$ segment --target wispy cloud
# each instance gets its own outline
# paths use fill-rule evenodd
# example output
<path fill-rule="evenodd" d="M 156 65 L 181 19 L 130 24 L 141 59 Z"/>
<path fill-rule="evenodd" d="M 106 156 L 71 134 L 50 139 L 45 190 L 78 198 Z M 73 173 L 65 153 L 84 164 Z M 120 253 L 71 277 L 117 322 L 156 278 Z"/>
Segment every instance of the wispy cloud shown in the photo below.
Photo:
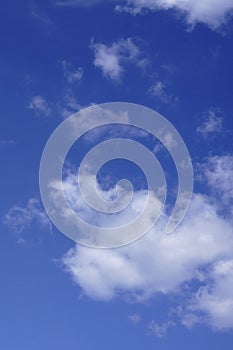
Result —
<path fill-rule="evenodd" d="M 222 127 L 223 121 L 222 113 L 219 109 L 215 109 L 211 108 L 204 116 L 204 120 L 202 124 L 197 128 L 197 132 L 201 134 L 205 137 L 212 134 L 217 133 L 222 131 Z"/>
<path fill-rule="evenodd" d="M 169 320 L 163 323 L 157 323 L 153 320 L 152 320 L 149 325 L 148 328 L 149 334 L 152 334 L 159 338 L 161 338 L 165 337 L 167 333 L 170 328 L 174 328 L 176 323 L 170 320 Z"/>
<path fill-rule="evenodd" d="M 131 323 L 135 325 L 140 323 L 141 321 L 141 315 L 136 313 L 129 315 L 128 318 Z"/>
<path fill-rule="evenodd" d="M 53 29 L 56 27 L 54 23 L 51 19 L 46 12 L 42 11 L 40 7 L 34 2 L 33 1 L 30 5 L 30 11 L 31 17 L 38 21 L 42 24 L 46 26 L 48 30 L 49 29 Z"/>
<path fill-rule="evenodd" d="M 163 103 L 166 104 L 173 104 L 177 102 L 178 100 L 178 99 L 175 95 L 171 94 L 168 94 L 165 89 L 165 85 L 162 81 L 158 81 L 153 85 L 151 86 L 148 92 L 153 96 L 155 97 Z"/>
<path fill-rule="evenodd" d="M 61 63 L 62 65 L 64 76 L 67 82 L 70 83 L 77 82 L 81 80 L 83 76 L 83 68 L 81 67 L 76 68 L 78 69 L 74 69 L 72 63 L 67 61 L 68 60 L 63 60 Z"/>
<path fill-rule="evenodd" d="M 42 96 L 38 95 L 36 95 L 31 99 L 29 103 L 28 108 L 33 110 L 35 111 L 37 115 L 42 115 L 47 117 L 50 115 L 51 111 L 51 110 L 47 102 Z"/>
<path fill-rule="evenodd" d="M 26 205 L 27 206 L 20 206 L 16 205 L 14 206 L 5 214 L 4 219 L 4 223 L 9 227 L 15 231 L 15 232 L 20 233 L 24 230 L 29 228 L 34 221 L 38 223 L 42 226 L 45 227 L 49 227 L 50 223 L 50 222 L 47 215 L 43 209 L 42 208 L 41 204 L 38 199 L 34 198 L 30 198 Z"/>
<path fill-rule="evenodd" d="M 61 110 L 62 118 L 64 119 L 77 112 L 84 107 L 80 105 L 76 97 L 71 89 L 68 89 L 65 93 L 63 97 L 63 106 L 59 109 Z"/>

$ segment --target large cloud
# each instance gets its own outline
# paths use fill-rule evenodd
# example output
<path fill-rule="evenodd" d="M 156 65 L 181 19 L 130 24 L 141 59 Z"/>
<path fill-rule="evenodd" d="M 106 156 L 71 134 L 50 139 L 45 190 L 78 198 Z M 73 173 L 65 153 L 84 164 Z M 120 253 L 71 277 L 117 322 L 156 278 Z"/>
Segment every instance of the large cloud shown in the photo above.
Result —
<path fill-rule="evenodd" d="M 179 316 L 183 324 L 189 327 L 198 322 L 206 322 L 214 328 L 233 328 L 233 276 L 232 272 L 233 260 L 233 229 L 231 216 L 226 217 L 221 216 L 221 210 L 224 206 L 225 200 L 224 190 L 228 192 L 229 171 L 233 172 L 229 164 L 227 176 L 222 178 L 221 191 L 222 195 L 217 202 L 213 197 L 195 193 L 187 215 L 180 227 L 172 234 L 166 235 L 163 230 L 163 221 L 148 234 L 136 242 L 125 247 L 111 250 L 97 250 L 76 245 L 66 253 L 62 260 L 64 268 L 72 277 L 75 282 L 86 296 L 99 300 L 110 300 L 114 298 L 124 298 L 140 302 L 152 297 L 158 292 L 166 295 L 183 292 L 183 285 L 191 285 L 182 311 Z M 209 183 L 215 185 L 221 169 L 231 160 L 230 155 L 228 161 L 225 156 L 209 158 L 203 169 Z M 144 199 L 144 192 L 137 191 L 137 197 L 139 201 Z M 211 165 L 212 177 L 207 170 Z M 68 179 L 70 185 L 72 180 Z"/>
<path fill-rule="evenodd" d="M 233 0 L 161 0 L 66 0 L 60 0 L 55 3 L 60 6 L 89 6 L 96 5 L 102 2 L 112 2 L 116 4 L 116 9 L 119 11 L 126 11 L 134 15 L 142 13 L 146 10 L 154 11 L 174 9 L 185 15 L 188 23 L 192 26 L 199 22 L 206 24 L 213 29 L 217 29 L 228 20 L 227 18 L 231 13 L 233 9 Z"/>
<path fill-rule="evenodd" d="M 184 293 L 188 284 L 190 288 L 187 299 L 179 316 L 183 324 L 190 326 L 197 322 L 206 322 L 215 328 L 233 328 L 233 291 L 232 284 L 233 238 L 232 217 L 222 217 L 220 209 L 224 207 L 225 197 L 223 196 L 223 202 L 215 201 L 213 197 L 200 194 L 194 194 L 189 212 L 180 227 L 173 233 L 168 235 L 163 232 L 163 221 L 148 234 L 133 244 L 113 250 L 96 250 L 80 246 L 76 246 L 67 252 L 63 258 L 63 265 L 65 269 L 72 277 L 75 282 L 88 297 L 101 300 L 110 300 L 114 298 L 129 298 L 134 301 L 141 302 L 152 297 L 159 292 L 164 294 L 177 293 Z M 226 157 L 214 157 L 209 159 L 203 168 L 209 182 L 213 181 L 207 171 L 211 164 L 213 178 L 217 181 L 217 175 L 226 162 Z M 144 200 L 144 191 L 137 191 L 137 200 Z M 127 213 L 123 220 L 128 221 Z M 220 191 L 228 190 L 223 186 Z M 72 180 L 68 179 L 69 186 Z M 71 186 L 71 192 L 74 193 Z"/>
<path fill-rule="evenodd" d="M 163 227 L 167 219 L 166 214 L 162 219 L 149 233 L 139 240 L 127 246 L 110 250 L 99 250 L 76 245 L 66 253 L 62 259 L 62 264 L 65 271 L 69 273 L 84 295 L 94 299 L 107 301 L 118 297 L 140 303 L 150 299 L 158 293 L 171 294 L 183 297 L 183 305 L 176 304 L 176 318 L 169 319 L 161 330 L 154 322 L 151 326 L 151 331 L 161 335 L 178 319 L 184 326 L 191 327 L 197 323 L 203 322 L 209 325 L 214 329 L 233 329 L 233 232 L 231 203 L 232 199 L 233 156 L 217 156 L 208 158 L 200 169 L 211 190 L 211 195 L 194 194 L 189 211 L 182 223 L 174 233 L 165 235 Z M 19 232 L 24 228 L 29 226 L 34 219 L 46 226 L 49 220 L 42 211 L 37 200 L 29 200 L 27 207 L 14 207 L 5 215 L 5 221 Z M 84 220 L 98 222 L 98 226 L 107 226 L 106 217 L 97 213 L 93 216 L 90 209 L 80 200 L 80 196 L 77 190 L 77 176 L 69 172 L 63 184 L 63 189 L 74 209 L 81 214 Z M 145 199 L 145 191 L 140 190 L 135 193 L 132 210 L 126 210 L 112 218 L 110 225 L 121 225 L 131 220 L 137 213 Z M 102 196 L 109 200 L 114 194 L 113 190 L 104 191 L 99 187 Z M 89 181 L 96 181 L 91 175 Z M 54 183 L 54 191 L 59 184 Z M 231 208 L 227 212 L 226 207 Z"/>
<path fill-rule="evenodd" d="M 116 6 L 118 10 L 124 10 L 135 14 L 139 13 L 143 10 L 153 10 L 151 11 L 162 10 L 175 9 L 186 15 L 187 21 L 189 24 L 194 25 L 198 22 L 206 23 L 210 28 L 216 29 L 226 22 L 227 16 L 233 9 L 233 0 L 221 0 L 223 1 L 215 0 L 126 0 L 123 5 Z"/>
<path fill-rule="evenodd" d="M 167 293 L 175 291 L 184 282 L 198 277 L 198 273 L 200 266 L 214 261 L 220 257 L 230 256 L 233 252 L 233 236 L 231 224 L 224 220 L 217 215 L 215 207 L 210 204 L 207 198 L 201 195 L 195 195 L 189 213 L 184 222 L 176 232 L 170 235 L 166 235 L 163 231 L 158 228 L 153 230 L 143 238 L 136 242 L 126 247 L 114 250 L 95 250 L 76 246 L 64 257 L 64 263 L 72 274 L 76 281 L 83 289 L 86 294 L 95 298 L 106 299 L 112 298 L 125 293 L 131 293 L 136 300 L 151 297 L 154 293 L 159 292 Z"/>

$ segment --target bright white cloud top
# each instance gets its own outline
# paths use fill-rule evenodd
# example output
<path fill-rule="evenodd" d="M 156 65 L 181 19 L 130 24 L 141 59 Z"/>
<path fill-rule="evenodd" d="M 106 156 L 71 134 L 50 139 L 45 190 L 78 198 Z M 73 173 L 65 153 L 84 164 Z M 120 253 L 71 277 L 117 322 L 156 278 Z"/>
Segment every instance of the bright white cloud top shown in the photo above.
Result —
<path fill-rule="evenodd" d="M 233 1 L 231 0 L 157 0 L 93 0 L 86 1 L 82 0 L 72 0 L 70 1 L 58 1 L 55 3 L 59 6 L 89 6 L 96 5 L 102 2 L 111 2 L 116 4 L 116 10 L 120 12 L 127 12 L 133 15 L 137 15 L 145 12 L 146 11 L 171 10 L 177 10 L 181 16 L 184 15 L 188 24 L 193 26 L 197 23 L 203 23 L 207 25 L 212 29 L 216 30 L 217 29 L 227 22 L 228 17 L 232 16 L 233 6 Z"/>
<path fill-rule="evenodd" d="M 184 14 L 185 14 L 188 24 L 193 25 L 199 22 L 206 24 L 213 29 L 216 29 L 226 22 L 227 16 L 232 12 L 233 8 L 233 0 L 225 0 L 221 1 L 217 0 L 127 0 L 124 6 L 121 5 L 116 8 L 119 10 L 124 10 L 132 13 L 137 14 L 144 10 L 149 10 L 153 11 L 160 10 L 165 10 L 174 9 L 179 11 Z"/>

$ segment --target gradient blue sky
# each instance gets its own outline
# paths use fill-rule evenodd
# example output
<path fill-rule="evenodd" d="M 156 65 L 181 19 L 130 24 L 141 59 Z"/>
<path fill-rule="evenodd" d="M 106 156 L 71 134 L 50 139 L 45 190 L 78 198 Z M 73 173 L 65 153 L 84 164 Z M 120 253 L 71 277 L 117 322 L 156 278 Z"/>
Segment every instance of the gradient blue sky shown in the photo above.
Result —
<path fill-rule="evenodd" d="M 233 234 L 232 226 L 233 196 L 232 112 L 233 108 L 233 40 L 232 1 L 188 0 L 183 2 L 154 0 L 104 1 L 16 1 L 2 2 L 0 26 L 1 56 L 0 72 L 1 104 L 0 153 L 2 166 L 0 187 L 1 197 L 1 229 L 0 348 L 5 350 L 20 349 L 55 349 L 59 350 L 120 349 L 171 350 L 196 349 L 232 349 L 233 311 Z M 50 133 L 68 116 L 91 103 L 122 101 L 142 104 L 163 114 L 180 132 L 189 150 L 195 168 L 194 197 L 188 217 L 172 241 L 157 241 L 155 237 L 143 239 L 123 250 L 98 251 L 78 246 L 60 233 L 49 221 L 40 202 L 38 175 L 41 154 Z M 140 188 L 143 178 L 130 164 L 122 164 L 121 171 L 114 161 L 103 170 L 104 176 L 110 175 L 113 183 L 122 176 L 122 172 Z M 77 164 L 93 143 L 84 139 L 79 145 Z M 173 183 L 173 169 L 166 155 L 162 154 L 168 177 Z M 153 151 L 156 141 L 136 137 Z M 134 272 L 138 283 L 128 282 Z M 127 263 L 123 272 L 121 263 Z"/>

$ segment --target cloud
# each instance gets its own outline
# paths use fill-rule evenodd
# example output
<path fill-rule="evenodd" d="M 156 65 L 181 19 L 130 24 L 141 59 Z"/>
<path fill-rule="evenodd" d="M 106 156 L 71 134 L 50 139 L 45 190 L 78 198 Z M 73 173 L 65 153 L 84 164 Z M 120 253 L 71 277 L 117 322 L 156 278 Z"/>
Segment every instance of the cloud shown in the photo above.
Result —
<path fill-rule="evenodd" d="M 172 321 L 170 321 L 170 320 L 161 324 L 157 323 L 153 320 L 152 320 L 149 325 L 148 329 L 150 334 L 152 334 L 159 338 L 161 338 L 165 337 L 169 329 L 174 327 L 175 325 L 176 324 Z"/>
<path fill-rule="evenodd" d="M 226 23 L 228 14 L 230 16 L 232 12 L 233 8 L 233 4 L 232 0 L 221 0 L 223 1 L 215 0 L 126 0 L 121 4 L 117 6 L 117 11 L 126 11 L 135 14 L 141 13 L 145 10 L 157 11 L 158 10 L 166 10 L 173 9 L 178 11 L 186 16 L 187 23 L 192 26 L 199 22 L 207 25 L 213 29 L 218 29 L 222 25 Z"/>
<path fill-rule="evenodd" d="M 166 11 L 171 9 L 179 12 L 181 18 L 185 17 L 187 24 L 192 27 L 199 23 L 205 24 L 214 30 L 219 29 L 222 25 L 226 24 L 232 14 L 233 8 L 233 4 L 232 0 L 156 0 L 116 0 L 115 3 L 117 3 L 115 7 L 116 11 L 121 12 L 127 12 L 133 15 L 143 14 L 148 11 L 158 11 L 162 10 Z M 73 0 L 61 1 L 63 0 L 54 2 L 58 6 L 65 6 L 69 7 L 80 6 L 94 6 L 102 2 L 114 2 L 114 0 Z"/>
<path fill-rule="evenodd" d="M 176 231 L 169 235 L 164 233 L 164 224 L 167 220 L 166 214 L 149 233 L 139 240 L 127 246 L 111 250 L 96 250 L 77 245 L 68 251 L 62 259 L 63 269 L 70 274 L 73 280 L 81 289 L 83 294 L 96 300 L 111 300 L 115 298 L 121 298 L 135 302 L 144 302 L 159 293 L 169 296 L 171 294 L 183 297 L 183 308 L 179 315 L 179 321 L 184 325 L 189 328 L 196 323 L 204 322 L 214 328 L 222 329 L 233 328 L 232 308 L 233 302 L 233 288 L 227 288 L 227 285 L 231 286 L 233 279 L 230 269 L 233 263 L 233 233 L 232 216 L 220 213 L 224 202 L 225 192 L 229 192 L 227 185 L 229 176 L 233 177 L 233 169 L 229 164 L 229 160 L 223 156 L 210 159 L 203 167 L 206 179 L 210 186 L 218 187 L 218 179 L 224 165 L 228 164 L 226 181 L 226 185 L 221 185 L 222 197 L 216 199 L 212 195 L 194 194 L 189 211 L 181 224 Z M 151 323 L 151 330 L 158 336 L 163 336 L 175 320 L 170 319 L 166 323 L 159 325 L 154 322 Z M 113 216 L 113 227 L 117 221 L 119 225 L 132 219 L 132 214 L 126 211 L 122 216 Z M 145 199 L 145 191 L 136 191 L 137 209 Z M 90 214 L 84 206 L 75 207 L 82 212 L 83 219 L 90 219 Z M 72 199 L 75 203 L 75 194 L 71 186 L 70 191 L 73 195 Z M 111 193 L 103 190 L 103 195 L 110 197 Z M 105 226 L 106 222 L 99 216 L 99 221 Z M 64 187 L 64 191 L 71 182 L 71 178 Z M 212 179 L 207 170 L 210 165 L 209 172 L 214 174 Z"/>
<path fill-rule="evenodd" d="M 223 119 L 222 116 L 219 116 L 220 111 L 215 109 L 210 109 L 205 118 L 204 122 L 197 128 L 197 132 L 201 134 L 205 137 L 209 136 L 208 135 L 216 133 L 221 132 L 222 128 Z"/>
<path fill-rule="evenodd" d="M 51 110 L 46 101 L 42 96 L 36 95 L 38 96 L 34 96 L 29 103 L 28 108 L 33 110 L 39 115 L 43 115 L 47 117 L 51 112 Z"/>
<path fill-rule="evenodd" d="M 63 98 L 64 106 L 61 108 L 61 112 L 62 116 L 64 119 L 68 117 L 77 112 L 83 108 L 78 102 L 76 97 L 75 96 L 72 91 L 71 92 L 70 90 L 66 92 Z"/>
<path fill-rule="evenodd" d="M 207 282 L 195 293 L 194 293 L 188 306 L 189 316 L 194 323 L 197 322 L 196 314 L 199 314 L 199 319 L 201 318 L 203 322 L 210 324 L 213 329 L 218 330 L 225 330 L 233 328 L 233 259 L 222 259 L 213 264 L 208 272 Z"/>
<path fill-rule="evenodd" d="M 75 281 L 83 290 L 85 294 L 96 299 L 108 300 L 117 297 L 129 297 L 135 301 L 144 301 L 159 292 L 166 294 L 178 291 L 181 284 L 198 277 L 198 272 L 201 265 L 211 263 L 220 256 L 232 255 L 233 251 L 232 225 L 217 215 L 216 208 L 212 206 L 207 198 L 201 195 L 195 195 L 189 213 L 181 226 L 172 235 L 166 235 L 162 229 L 158 227 L 153 230 L 142 239 L 126 247 L 115 250 L 95 250 L 77 246 L 73 248 L 65 255 L 63 262 Z"/>
<path fill-rule="evenodd" d="M 150 87 L 149 92 L 150 94 L 160 100 L 162 103 L 167 104 L 174 104 L 177 100 L 177 98 L 173 95 L 168 95 L 165 90 L 165 85 L 163 82 L 159 81 L 157 81 L 154 85 Z"/>
<path fill-rule="evenodd" d="M 213 156 L 208 158 L 205 164 L 202 169 L 203 169 L 205 177 L 209 186 L 211 187 L 214 192 L 215 196 L 220 199 L 223 204 L 225 204 L 232 209 L 233 207 L 232 201 L 233 199 L 233 156 L 229 155 L 223 156 Z"/>
<path fill-rule="evenodd" d="M 75 71 L 75 69 L 73 69 L 71 62 L 69 62 L 65 60 L 64 59 L 61 63 L 62 65 L 64 76 L 67 82 L 70 83 L 76 82 L 81 80 L 83 76 L 83 69 L 82 67 L 78 67 Z"/>
<path fill-rule="evenodd" d="M 42 12 L 41 9 L 38 8 L 35 3 L 33 4 L 31 4 L 31 16 L 35 19 L 39 21 L 47 27 L 47 28 L 54 29 L 56 28 L 55 24 L 53 22 L 46 13 Z"/>
<path fill-rule="evenodd" d="M 48 227 L 50 224 L 48 217 L 42 208 L 40 203 L 38 199 L 34 198 L 31 198 L 25 207 L 19 206 L 14 206 L 5 214 L 4 219 L 4 224 L 5 224 L 16 232 L 20 233 L 24 230 L 30 227 L 33 221 L 35 221 L 41 225 L 43 227 Z"/>
<path fill-rule="evenodd" d="M 91 47 L 94 52 L 94 65 L 101 70 L 104 76 L 113 80 L 119 81 L 123 73 L 124 69 L 124 64 L 129 63 L 133 63 L 142 68 L 146 65 L 146 59 L 141 57 L 141 53 L 139 48 L 133 42 L 132 38 L 128 38 L 126 39 L 121 39 L 109 46 L 101 43 L 96 43 L 98 44 L 91 43 Z"/>
<path fill-rule="evenodd" d="M 128 316 L 129 321 L 133 324 L 135 325 L 140 323 L 141 321 L 141 317 L 140 315 L 135 313 L 136 314 L 132 314 Z"/>

